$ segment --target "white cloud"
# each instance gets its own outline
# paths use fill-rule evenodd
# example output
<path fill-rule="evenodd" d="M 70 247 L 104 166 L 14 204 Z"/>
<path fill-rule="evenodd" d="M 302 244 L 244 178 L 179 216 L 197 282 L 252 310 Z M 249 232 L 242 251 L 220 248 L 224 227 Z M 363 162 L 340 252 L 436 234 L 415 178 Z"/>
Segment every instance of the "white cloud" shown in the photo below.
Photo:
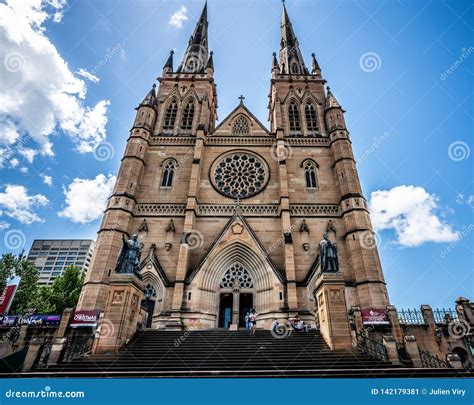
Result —
<path fill-rule="evenodd" d="M 86 79 L 91 81 L 95 83 L 97 83 L 101 80 L 99 78 L 85 69 L 84 68 L 80 68 L 77 72 L 77 74 Z"/>
<path fill-rule="evenodd" d="M 22 148 L 17 151 L 31 164 L 32 162 L 33 164 L 34 157 L 35 157 L 37 153 L 34 149 L 28 148 Z"/>
<path fill-rule="evenodd" d="M 0 83 L 0 126 L 10 125 L 14 121 L 17 132 L 26 132 L 39 146 L 40 152 L 44 155 L 53 155 L 51 136 L 60 130 L 66 133 L 78 146 L 79 152 L 88 152 L 93 150 L 96 145 L 105 139 L 107 119 L 105 115 L 109 101 L 101 100 L 94 106 L 86 106 L 84 100 L 87 90 L 85 82 L 74 74 L 56 48 L 45 34 L 45 21 L 60 21 L 66 0 L 8 0 L 0 4 L 0 69 L 2 69 L 2 79 Z M 12 141 L 16 135 L 11 130 L 7 136 L 6 140 Z"/>
<path fill-rule="evenodd" d="M 20 135 L 14 123 L 9 120 L 4 120 L 6 121 L 0 122 L 0 144 L 5 145 L 11 145 L 15 143 L 20 137 Z"/>
<path fill-rule="evenodd" d="M 7 230 L 10 226 L 10 224 L 8 222 L 0 220 L 0 231 L 2 231 Z"/>
<path fill-rule="evenodd" d="M 14 167 L 18 166 L 19 162 L 18 159 L 14 158 L 10 160 L 10 164 L 12 168 L 16 168 Z"/>
<path fill-rule="evenodd" d="M 49 185 L 47 186 L 52 186 L 53 181 L 52 180 L 52 176 L 51 176 L 44 174 L 40 174 L 40 176 L 42 179 L 44 184 Z"/>
<path fill-rule="evenodd" d="M 20 167 L 19 171 L 23 174 L 27 174 L 28 172 L 28 167 L 24 166 L 22 167 Z"/>
<path fill-rule="evenodd" d="M 96 220 L 101 217 L 106 205 L 107 199 L 111 194 L 117 177 L 110 175 L 106 176 L 103 174 L 98 174 L 95 179 L 85 179 L 75 178 L 71 184 L 66 188 L 64 188 L 64 192 L 66 199 L 66 208 L 57 214 L 61 217 L 69 218 L 73 222 L 82 224 Z"/>
<path fill-rule="evenodd" d="M 387 229 L 393 229 L 397 236 L 397 240 L 400 245 L 410 247 L 418 246 L 426 242 L 452 242 L 459 239 L 459 232 L 454 231 L 451 226 L 440 218 L 442 214 L 438 206 L 438 199 L 434 194 L 430 194 L 423 188 L 410 185 L 404 185 L 395 187 L 388 191 L 380 190 L 372 192 L 369 204 L 373 224 L 376 231 Z"/>
<path fill-rule="evenodd" d="M 169 24 L 179 29 L 183 27 L 183 23 L 187 20 L 188 20 L 187 12 L 187 8 L 184 6 L 180 6 L 182 7 L 178 10 L 170 17 Z"/>
<path fill-rule="evenodd" d="M 5 191 L 0 193 L 0 208 L 3 210 L 1 214 L 15 219 L 24 224 L 30 224 L 34 222 L 43 222 L 43 220 L 38 216 L 34 210 L 35 208 L 47 205 L 49 201 L 44 195 L 39 194 L 33 195 L 29 195 L 27 190 L 24 186 L 18 185 L 6 185 Z"/>

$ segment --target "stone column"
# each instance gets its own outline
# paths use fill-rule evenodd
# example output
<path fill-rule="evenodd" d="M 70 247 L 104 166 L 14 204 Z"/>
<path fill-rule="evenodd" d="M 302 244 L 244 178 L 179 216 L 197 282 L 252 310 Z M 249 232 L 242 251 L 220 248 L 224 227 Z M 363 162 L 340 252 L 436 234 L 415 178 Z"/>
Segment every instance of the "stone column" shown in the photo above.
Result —
<path fill-rule="evenodd" d="M 421 309 L 424 320 L 430 331 L 434 334 L 436 329 L 436 325 L 432 310 L 430 306 L 428 305 L 421 305 Z"/>
<path fill-rule="evenodd" d="M 30 342 L 29 344 L 28 351 L 25 358 L 22 369 L 22 371 L 29 371 L 31 370 L 38 355 L 39 350 L 44 342 L 45 342 L 45 338 L 33 338 Z"/>
<path fill-rule="evenodd" d="M 385 347 L 387 352 L 388 358 L 389 361 L 394 365 L 399 365 L 401 364 L 399 358 L 397 350 L 396 343 L 395 339 L 391 336 L 383 336 L 383 344 Z"/>
<path fill-rule="evenodd" d="M 323 273 L 318 281 L 316 288 L 316 298 L 318 301 L 318 311 L 320 323 L 320 331 L 331 349 L 350 349 L 352 345 L 350 328 L 345 298 L 345 283 L 342 275 L 338 273 Z"/>
<path fill-rule="evenodd" d="M 395 306 L 391 305 L 386 306 L 386 311 L 391 325 L 392 333 L 392 334 L 396 341 L 401 342 L 402 342 L 403 338 L 403 332 L 400 324 Z"/>
<path fill-rule="evenodd" d="M 279 128 L 276 133 L 277 143 L 272 147 L 276 147 L 275 151 L 278 158 L 278 176 L 280 199 L 281 230 L 284 242 L 283 247 L 285 270 L 287 282 L 287 301 L 291 316 L 296 313 L 298 306 L 296 284 L 295 265 L 292 232 L 290 209 L 290 202 L 288 184 L 288 175 L 286 161 L 290 156 L 290 147 L 285 143 L 283 130 Z"/>
<path fill-rule="evenodd" d="M 73 309 L 65 309 L 62 315 L 60 323 L 58 329 L 57 329 L 53 338 L 53 342 L 50 355 L 48 359 L 48 365 L 53 365 L 58 363 L 61 353 L 67 341 L 66 334 L 67 328 L 69 324 L 70 318 L 72 314 Z"/>
<path fill-rule="evenodd" d="M 352 316 L 354 321 L 355 329 L 356 334 L 360 333 L 363 329 L 363 323 L 361 313 L 361 308 L 357 306 L 352 306 L 351 309 Z"/>
<path fill-rule="evenodd" d="M 105 310 L 103 316 L 99 321 L 99 329 L 93 349 L 93 353 L 117 352 L 136 332 L 139 314 L 140 304 L 144 297 L 144 286 L 142 281 L 134 274 L 122 274 L 114 273 L 110 278 L 110 288 Z"/>
<path fill-rule="evenodd" d="M 235 325 L 236 330 L 238 328 L 239 318 L 240 298 L 240 289 L 236 288 L 234 288 L 233 293 L 233 299 L 232 320 L 232 324 Z"/>
<path fill-rule="evenodd" d="M 415 368 L 421 368 L 422 366 L 418 345 L 415 336 L 411 335 L 409 335 L 404 337 L 405 345 L 405 347 L 412 361 Z"/>

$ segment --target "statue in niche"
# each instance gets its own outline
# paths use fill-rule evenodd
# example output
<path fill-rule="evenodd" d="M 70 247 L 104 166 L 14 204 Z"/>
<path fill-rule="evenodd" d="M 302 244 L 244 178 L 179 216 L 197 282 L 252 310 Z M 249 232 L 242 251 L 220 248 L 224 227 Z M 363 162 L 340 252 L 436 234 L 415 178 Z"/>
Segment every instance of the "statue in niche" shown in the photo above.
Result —
<path fill-rule="evenodd" d="M 337 248 L 335 243 L 329 240 L 328 234 L 327 232 L 323 234 L 323 238 L 319 244 L 319 249 L 321 268 L 321 272 L 338 272 L 338 266 Z"/>
<path fill-rule="evenodd" d="M 138 239 L 138 235 L 134 234 L 130 240 L 126 240 L 124 236 L 122 236 L 122 247 L 117 264 L 115 271 L 122 274 L 134 274 L 140 278 L 140 263 L 141 253 L 143 245 Z"/>

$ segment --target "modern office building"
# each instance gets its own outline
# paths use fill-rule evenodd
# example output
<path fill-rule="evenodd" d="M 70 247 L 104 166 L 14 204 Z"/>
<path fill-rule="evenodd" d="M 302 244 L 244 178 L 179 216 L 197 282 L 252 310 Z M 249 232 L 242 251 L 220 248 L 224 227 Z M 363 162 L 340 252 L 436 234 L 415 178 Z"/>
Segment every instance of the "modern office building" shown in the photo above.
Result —
<path fill-rule="evenodd" d="M 75 265 L 85 272 L 88 270 L 95 244 L 94 240 L 82 240 L 78 239 L 66 240 L 57 239 L 55 240 L 34 240 L 27 259 L 34 263 L 39 272 L 39 284 L 46 285 L 51 284 L 57 276 L 61 275 L 65 268 L 71 265 Z"/>

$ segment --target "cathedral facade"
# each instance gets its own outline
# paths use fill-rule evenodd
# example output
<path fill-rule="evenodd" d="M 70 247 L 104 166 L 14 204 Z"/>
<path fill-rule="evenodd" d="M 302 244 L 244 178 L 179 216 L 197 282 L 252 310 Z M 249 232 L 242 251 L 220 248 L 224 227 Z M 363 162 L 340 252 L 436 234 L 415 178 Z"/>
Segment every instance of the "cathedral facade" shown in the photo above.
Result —
<path fill-rule="evenodd" d="M 217 125 L 217 92 L 214 76 L 213 54 L 208 49 L 208 21 L 206 4 L 193 33 L 181 63 L 175 68 L 172 52 L 164 67 L 158 87 L 154 86 L 138 106 L 113 193 L 109 200 L 98 235 L 97 246 L 78 304 L 80 310 L 105 309 L 111 299 L 109 279 L 115 273 L 123 238 L 130 239 L 136 233 L 142 246 L 140 273 L 145 291 L 148 327 L 178 329 L 243 326 L 245 313 L 254 307 L 258 313 L 258 327 L 269 328 L 274 318 L 287 319 L 297 314 L 308 323 L 321 329 L 325 336 L 348 335 L 351 310 L 371 308 L 386 309 L 389 301 L 366 202 L 362 192 L 343 109 L 326 84 L 315 56 L 311 55 L 311 67 L 306 65 L 285 6 L 282 13 L 280 51 L 272 57 L 267 129 L 245 105 L 243 96 L 232 112 Z M 320 245 L 329 242 L 337 253 L 337 266 L 325 271 Z"/>

